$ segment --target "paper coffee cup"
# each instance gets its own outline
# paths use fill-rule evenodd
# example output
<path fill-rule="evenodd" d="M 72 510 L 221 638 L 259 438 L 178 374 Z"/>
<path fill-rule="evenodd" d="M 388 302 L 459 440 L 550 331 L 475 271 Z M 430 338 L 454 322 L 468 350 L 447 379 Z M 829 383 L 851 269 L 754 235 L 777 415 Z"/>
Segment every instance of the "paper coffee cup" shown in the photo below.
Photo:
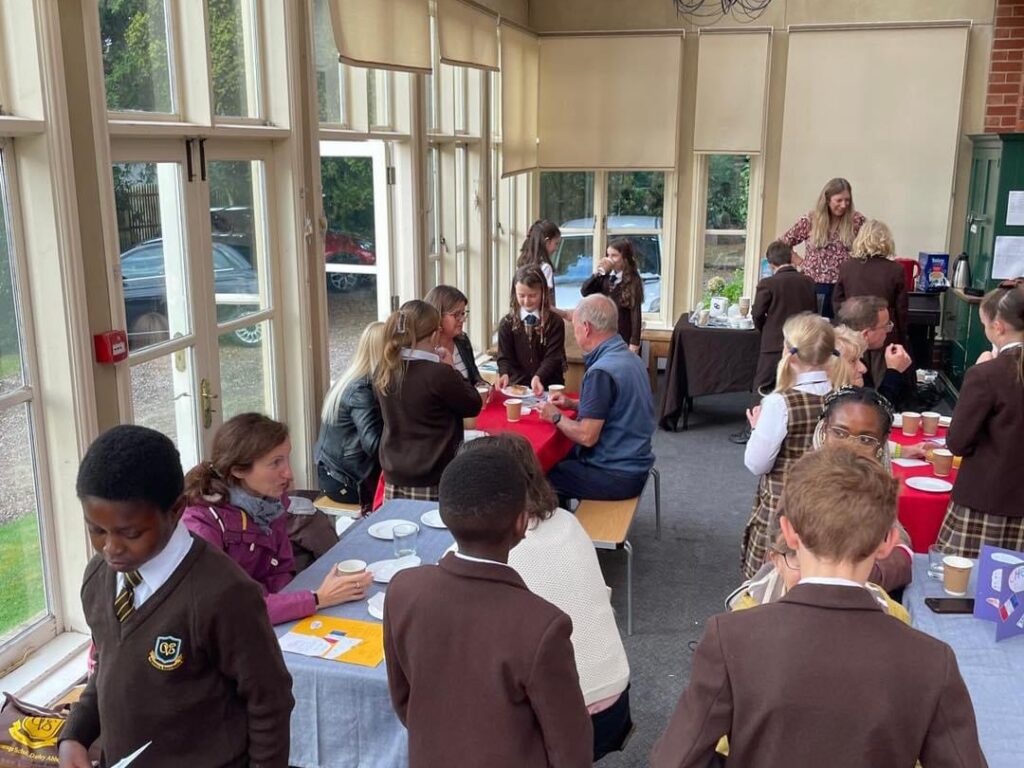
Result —
<path fill-rule="evenodd" d="M 943 558 L 943 581 L 944 591 L 950 595 L 959 596 L 966 596 L 971 571 L 973 567 L 973 561 L 964 557 L 949 555 Z"/>
<path fill-rule="evenodd" d="M 702 309 L 699 314 L 699 318 L 698 323 L 701 326 L 705 326 L 708 324 L 710 316 L 710 309 Z"/>
<path fill-rule="evenodd" d="M 490 391 L 490 387 L 482 385 L 478 385 L 476 388 L 477 392 L 480 394 L 483 406 L 484 405 L 485 407 L 489 398 Z"/>
<path fill-rule="evenodd" d="M 925 436 L 933 436 L 937 434 L 940 419 L 941 415 L 936 412 L 923 412 L 921 415 L 921 427 L 922 431 Z"/>
<path fill-rule="evenodd" d="M 921 421 L 921 414 L 916 412 L 908 412 L 902 412 L 902 431 L 904 435 L 910 437 L 915 436 L 918 432 Z"/>
<path fill-rule="evenodd" d="M 367 566 L 367 562 L 357 559 L 348 559 L 340 562 L 336 564 L 336 570 L 339 575 L 349 575 L 361 573 L 365 571 Z"/>
<path fill-rule="evenodd" d="M 557 384 L 553 384 L 548 387 L 549 394 L 552 394 L 564 392 L 566 386 Z"/>
<path fill-rule="evenodd" d="M 741 297 L 739 301 L 739 307 L 740 315 L 745 318 L 750 311 L 751 301 L 750 297 Z"/>
<path fill-rule="evenodd" d="M 946 476 L 950 474 L 953 463 L 953 455 L 948 449 L 938 448 L 932 451 L 932 455 L 933 471 L 936 476 Z"/>
<path fill-rule="evenodd" d="M 522 400 L 513 398 L 505 401 L 507 420 L 510 422 L 517 422 L 520 420 L 522 409 Z"/>

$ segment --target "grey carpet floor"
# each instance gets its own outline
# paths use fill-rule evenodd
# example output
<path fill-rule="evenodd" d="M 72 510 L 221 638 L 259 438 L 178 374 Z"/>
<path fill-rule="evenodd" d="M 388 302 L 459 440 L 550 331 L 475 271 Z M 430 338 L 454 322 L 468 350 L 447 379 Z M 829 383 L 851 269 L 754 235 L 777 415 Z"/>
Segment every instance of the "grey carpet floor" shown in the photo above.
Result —
<path fill-rule="evenodd" d="M 634 635 L 625 637 L 625 552 L 599 552 L 599 557 L 606 581 L 613 589 L 613 600 L 631 668 L 631 708 L 636 729 L 624 752 L 610 755 L 598 763 L 603 768 L 646 766 L 652 745 L 663 730 L 689 677 L 692 654 L 708 617 L 723 610 L 723 598 L 740 583 L 740 547 L 742 531 L 749 515 L 757 480 L 743 465 L 743 447 L 726 439 L 745 425 L 744 410 L 751 402 L 748 394 L 699 397 L 687 431 L 671 433 L 658 429 L 653 443 L 661 478 L 662 538 L 656 541 L 653 484 L 649 482 L 630 536 L 634 549 L 633 611 Z"/>

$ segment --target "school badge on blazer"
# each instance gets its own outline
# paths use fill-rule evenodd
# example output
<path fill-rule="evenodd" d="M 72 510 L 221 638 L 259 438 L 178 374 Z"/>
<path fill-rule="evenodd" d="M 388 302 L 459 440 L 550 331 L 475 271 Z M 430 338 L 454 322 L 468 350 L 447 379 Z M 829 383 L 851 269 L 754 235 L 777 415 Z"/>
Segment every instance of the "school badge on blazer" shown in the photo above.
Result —
<path fill-rule="evenodd" d="M 182 652 L 182 641 L 178 638 L 171 636 L 158 636 L 153 649 L 149 654 L 148 659 L 151 665 L 158 670 L 165 671 L 173 670 L 180 666 L 184 660 Z"/>
<path fill-rule="evenodd" d="M 14 721 L 9 729 L 9 735 L 16 742 L 30 749 L 36 750 L 48 747 L 56 746 L 59 735 L 66 721 L 60 718 L 33 716 Z"/>

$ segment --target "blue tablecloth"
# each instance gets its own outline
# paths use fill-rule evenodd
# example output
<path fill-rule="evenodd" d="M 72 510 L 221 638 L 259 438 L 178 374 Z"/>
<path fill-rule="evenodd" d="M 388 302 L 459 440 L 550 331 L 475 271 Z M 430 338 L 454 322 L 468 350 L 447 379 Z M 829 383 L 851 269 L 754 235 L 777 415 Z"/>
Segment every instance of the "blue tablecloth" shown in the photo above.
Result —
<path fill-rule="evenodd" d="M 293 693 L 296 701 L 291 720 L 291 744 L 289 764 L 301 768 L 368 768 L 405 766 L 408 761 L 407 734 L 393 711 L 388 693 L 385 664 L 372 668 L 286 653 L 284 659 L 293 679 Z M 294 580 L 285 591 L 317 588 L 332 566 L 345 559 L 358 558 L 368 563 L 393 557 L 393 543 L 372 538 L 367 532 L 368 526 L 381 520 L 404 519 L 420 524 L 417 553 L 425 563 L 435 563 L 453 542 L 449 531 L 425 527 L 419 520 L 424 512 L 437 508 L 437 503 L 396 500 L 387 503 L 376 513 L 350 527 L 338 544 Z M 319 610 L 321 614 L 373 622 L 364 600 Z M 290 630 L 295 622 L 275 627 L 278 637 Z M 367 598 L 386 587 L 375 582 L 368 591 Z"/>
<path fill-rule="evenodd" d="M 1020 705 L 1024 692 L 1024 635 L 995 643 L 995 623 L 976 619 L 970 615 L 942 615 L 932 612 L 924 603 L 924 597 L 945 597 L 940 581 L 927 577 L 927 555 L 914 555 L 913 582 L 905 591 L 903 601 L 910 614 L 914 627 L 949 644 L 955 652 L 960 670 L 974 704 L 981 744 L 990 768 L 1020 768 L 1024 759 L 1019 742 L 1024 735 L 1024 710 Z M 974 594 L 974 570 L 968 594 Z"/>

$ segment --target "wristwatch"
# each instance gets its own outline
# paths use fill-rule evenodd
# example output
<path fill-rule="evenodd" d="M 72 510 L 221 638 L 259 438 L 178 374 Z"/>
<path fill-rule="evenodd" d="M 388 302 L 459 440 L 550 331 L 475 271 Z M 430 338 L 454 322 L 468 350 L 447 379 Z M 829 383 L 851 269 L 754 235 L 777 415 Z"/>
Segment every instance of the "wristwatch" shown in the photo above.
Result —
<path fill-rule="evenodd" d="M 556 425 L 561 421 L 562 417 L 562 413 L 558 410 L 552 419 L 552 424 Z"/>

